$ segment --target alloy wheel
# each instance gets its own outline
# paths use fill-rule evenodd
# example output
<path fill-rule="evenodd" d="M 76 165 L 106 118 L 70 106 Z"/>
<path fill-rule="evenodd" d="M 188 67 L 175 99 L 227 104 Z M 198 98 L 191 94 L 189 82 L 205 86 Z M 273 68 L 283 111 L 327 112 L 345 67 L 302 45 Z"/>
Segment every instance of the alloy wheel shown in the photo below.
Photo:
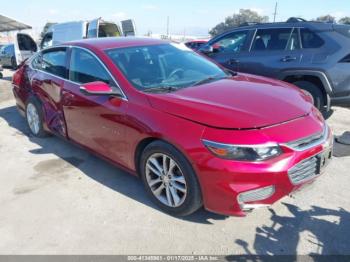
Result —
<path fill-rule="evenodd" d="M 31 103 L 28 103 L 26 111 L 27 121 L 30 128 L 33 133 L 34 134 L 38 134 L 40 130 L 40 120 L 38 112 L 35 106 Z"/>
<path fill-rule="evenodd" d="M 181 169 L 174 159 L 167 155 L 162 153 L 155 153 L 150 156 L 146 162 L 146 179 L 149 187 L 156 198 L 162 203 L 168 206 L 173 208 L 181 206 L 184 202 L 186 198 L 187 194 L 187 186 L 185 178 Z"/>

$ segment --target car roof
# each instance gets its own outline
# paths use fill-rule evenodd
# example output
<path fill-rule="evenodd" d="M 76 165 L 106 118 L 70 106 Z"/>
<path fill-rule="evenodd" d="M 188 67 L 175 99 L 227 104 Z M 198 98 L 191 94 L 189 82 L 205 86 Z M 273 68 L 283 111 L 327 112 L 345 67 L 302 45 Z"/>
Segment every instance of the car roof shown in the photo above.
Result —
<path fill-rule="evenodd" d="M 192 40 L 185 42 L 188 43 L 205 43 L 209 41 L 206 39 L 194 39 L 196 40 Z"/>
<path fill-rule="evenodd" d="M 228 30 L 223 33 L 221 34 L 223 34 L 239 30 L 255 29 L 274 28 L 296 27 L 303 27 L 312 29 L 317 30 L 331 30 L 335 24 L 329 23 L 309 21 L 304 21 L 306 22 L 286 22 L 266 23 L 258 23 L 250 25 L 244 26 L 235 27 Z"/>
<path fill-rule="evenodd" d="M 136 46 L 157 45 L 162 44 L 166 44 L 170 42 L 168 41 L 157 39 L 148 38 L 132 37 L 106 37 L 104 38 L 97 38 L 87 39 L 69 42 L 64 44 L 69 45 L 76 46 L 80 46 L 92 49 L 98 49 L 103 50 L 116 48 L 120 48 Z"/>

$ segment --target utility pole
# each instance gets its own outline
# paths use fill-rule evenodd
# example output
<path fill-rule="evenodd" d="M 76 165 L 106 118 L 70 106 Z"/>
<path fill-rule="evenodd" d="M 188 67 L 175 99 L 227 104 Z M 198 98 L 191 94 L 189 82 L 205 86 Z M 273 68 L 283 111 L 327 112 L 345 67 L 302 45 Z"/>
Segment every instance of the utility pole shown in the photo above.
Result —
<path fill-rule="evenodd" d="M 275 23 L 276 22 L 277 10 L 278 6 L 278 2 L 276 2 L 275 6 L 275 10 L 273 15 L 274 15 L 273 23 L 274 22 Z"/>
<path fill-rule="evenodd" d="M 169 38 L 169 16 L 167 16 L 167 31 L 166 29 L 167 33 L 167 37 Z"/>

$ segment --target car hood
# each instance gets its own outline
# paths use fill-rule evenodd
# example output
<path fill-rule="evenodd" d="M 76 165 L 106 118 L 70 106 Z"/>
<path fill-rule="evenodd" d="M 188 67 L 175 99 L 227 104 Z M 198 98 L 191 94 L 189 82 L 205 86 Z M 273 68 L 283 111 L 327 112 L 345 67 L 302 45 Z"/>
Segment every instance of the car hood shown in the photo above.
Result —
<path fill-rule="evenodd" d="M 249 129 L 260 128 L 278 124 L 302 117 L 308 114 L 312 108 L 312 104 L 308 101 L 308 97 L 298 89 L 289 84 L 279 81 L 261 77 L 244 74 L 240 74 L 234 77 L 213 82 L 197 86 L 181 89 L 175 92 L 163 94 L 148 94 L 151 106 L 158 110 L 211 127 L 230 129 Z"/>

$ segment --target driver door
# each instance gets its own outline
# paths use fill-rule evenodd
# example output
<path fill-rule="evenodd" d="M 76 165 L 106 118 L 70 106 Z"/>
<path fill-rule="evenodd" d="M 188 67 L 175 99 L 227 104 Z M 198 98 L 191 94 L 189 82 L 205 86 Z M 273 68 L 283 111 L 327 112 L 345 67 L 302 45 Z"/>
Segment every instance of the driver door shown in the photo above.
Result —
<path fill-rule="evenodd" d="M 219 38 L 209 42 L 210 43 L 206 44 L 212 47 L 213 52 L 205 54 L 209 57 L 222 65 L 227 68 L 234 71 L 241 71 L 240 61 L 240 57 L 248 54 L 249 46 L 251 35 L 251 30 L 243 30 L 241 31 L 237 31 L 229 33 Z"/>
<path fill-rule="evenodd" d="M 122 98 L 105 95 L 89 95 L 83 94 L 80 90 L 81 85 L 96 81 L 101 81 L 107 83 L 113 88 L 119 89 L 113 78 L 104 65 L 94 54 L 87 50 L 80 48 L 73 47 L 71 51 L 69 67 L 69 81 L 65 81 L 62 96 L 63 109 L 66 121 L 68 137 L 79 144 L 111 160 L 116 161 L 120 164 L 126 166 L 128 163 L 125 154 L 128 146 L 126 136 L 126 127 L 124 123 L 128 105 L 128 101 Z"/>
<path fill-rule="evenodd" d="M 21 63 L 26 59 L 30 57 L 35 53 L 37 52 L 38 48 L 36 43 L 35 42 L 32 38 L 32 37 L 27 34 L 21 33 L 17 33 L 15 39 L 14 47 L 15 51 L 15 57 L 17 65 Z"/>

